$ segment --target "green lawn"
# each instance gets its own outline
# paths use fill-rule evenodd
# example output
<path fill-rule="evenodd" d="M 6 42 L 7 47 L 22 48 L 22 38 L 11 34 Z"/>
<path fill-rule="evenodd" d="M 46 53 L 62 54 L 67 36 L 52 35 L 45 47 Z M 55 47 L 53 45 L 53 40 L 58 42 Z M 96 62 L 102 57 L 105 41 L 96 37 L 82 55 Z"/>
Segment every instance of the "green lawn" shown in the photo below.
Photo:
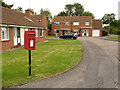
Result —
<path fill-rule="evenodd" d="M 30 78 L 28 78 L 28 51 L 24 49 L 24 48 L 8 52 L 2 54 L 2 86 L 5 87 L 17 85 L 23 84 L 28 82 L 37 80 L 49 77 L 65 71 L 66 70 L 72 67 L 77 64 L 77 63 L 81 61 L 82 53 L 82 47 L 80 41 L 72 40 L 59 40 L 49 39 L 48 42 L 42 43 L 36 46 L 36 50 L 32 51 L 32 77 Z"/>
<path fill-rule="evenodd" d="M 109 37 L 109 39 L 119 39 L 120 41 L 120 37 Z"/>

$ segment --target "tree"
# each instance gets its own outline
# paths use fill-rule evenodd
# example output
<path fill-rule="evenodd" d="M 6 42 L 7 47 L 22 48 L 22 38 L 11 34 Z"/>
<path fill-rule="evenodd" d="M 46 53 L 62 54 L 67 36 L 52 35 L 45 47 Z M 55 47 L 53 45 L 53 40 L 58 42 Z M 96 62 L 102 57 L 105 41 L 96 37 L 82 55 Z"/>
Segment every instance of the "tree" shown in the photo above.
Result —
<path fill-rule="evenodd" d="M 68 5 L 65 5 L 65 9 L 68 16 L 73 16 L 74 14 L 73 9 L 74 5 L 70 4 L 66 4 Z"/>
<path fill-rule="evenodd" d="M 84 8 L 83 5 L 82 5 L 79 3 L 76 3 L 72 4 L 66 4 L 65 7 L 65 11 L 60 12 L 57 16 L 82 16 L 80 15 L 88 16 L 92 16 L 92 18 L 95 18 L 93 14 L 91 12 L 87 11 L 84 12 Z"/>
<path fill-rule="evenodd" d="M 0 6 L 5 7 L 11 9 L 14 5 L 15 4 L 9 5 L 4 2 L 0 0 Z"/>
<path fill-rule="evenodd" d="M 77 16 L 81 16 L 84 11 L 83 5 L 82 5 L 78 3 L 74 3 L 73 8 L 74 6 L 73 10 L 74 8 L 74 15 Z"/>
<path fill-rule="evenodd" d="M 113 23 L 112 21 L 110 26 L 113 26 L 118 27 L 118 20 L 114 20 Z"/>
<path fill-rule="evenodd" d="M 19 7 L 17 9 L 13 9 L 20 12 L 24 12 L 23 11 L 22 7 L 17 6 Z"/>
<path fill-rule="evenodd" d="M 48 10 L 50 9 L 44 9 L 46 10 L 41 9 L 40 12 L 40 14 L 44 14 L 49 22 L 50 21 L 52 20 L 52 15 L 50 11 Z"/>
<path fill-rule="evenodd" d="M 28 9 L 30 10 L 32 15 L 36 14 L 35 13 L 33 9 Z"/>
<path fill-rule="evenodd" d="M 92 16 L 92 19 L 96 18 L 95 17 L 91 12 L 87 11 L 85 11 L 84 13 L 83 11 L 83 16 Z"/>
<path fill-rule="evenodd" d="M 107 25 L 108 23 L 109 27 L 108 31 L 108 35 L 109 37 L 110 27 L 111 24 L 114 20 L 115 22 L 115 14 L 113 13 L 109 14 L 105 14 L 102 19 L 104 25 L 105 23 Z"/>
<path fill-rule="evenodd" d="M 41 9 L 40 12 L 40 14 L 44 14 L 46 16 L 48 23 L 48 29 L 51 30 L 52 26 L 51 22 L 52 18 L 52 15 L 50 11 L 48 10 L 50 9 L 44 9 L 46 10 Z"/>
<path fill-rule="evenodd" d="M 61 12 L 56 16 L 68 16 L 66 12 L 65 11 L 63 11 Z"/>

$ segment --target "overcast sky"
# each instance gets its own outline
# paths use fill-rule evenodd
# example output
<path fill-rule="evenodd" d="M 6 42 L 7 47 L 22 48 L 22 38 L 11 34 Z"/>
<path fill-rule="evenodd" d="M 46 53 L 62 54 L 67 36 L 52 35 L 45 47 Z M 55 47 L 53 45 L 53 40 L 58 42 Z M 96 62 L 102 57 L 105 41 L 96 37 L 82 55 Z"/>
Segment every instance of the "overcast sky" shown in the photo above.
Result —
<path fill-rule="evenodd" d="M 94 14 L 96 19 L 101 19 L 104 15 L 106 13 L 115 13 L 116 15 L 116 19 L 118 19 L 118 3 L 120 0 L 30 0 L 30 8 L 33 9 L 34 9 L 35 13 L 36 11 L 38 15 L 40 13 L 40 9 L 42 8 L 44 9 L 48 8 L 51 12 L 53 16 L 58 14 L 59 12 L 63 11 L 66 4 L 74 4 L 76 2 L 82 4 L 84 7 L 85 11 L 89 11 L 93 13 Z M 3 0 L 5 3 L 10 4 L 14 4 L 14 7 L 12 8 L 17 8 L 19 6 L 23 8 L 23 10 L 28 9 L 29 7 L 29 0 Z"/>

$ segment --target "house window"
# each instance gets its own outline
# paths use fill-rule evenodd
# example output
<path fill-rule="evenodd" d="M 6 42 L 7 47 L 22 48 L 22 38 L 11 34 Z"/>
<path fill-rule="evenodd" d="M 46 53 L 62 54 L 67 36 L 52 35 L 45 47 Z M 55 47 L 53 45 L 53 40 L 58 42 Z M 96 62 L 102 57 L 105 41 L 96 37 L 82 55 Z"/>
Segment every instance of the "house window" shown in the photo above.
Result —
<path fill-rule="evenodd" d="M 59 33 L 59 30 L 54 30 L 54 33 Z"/>
<path fill-rule="evenodd" d="M 59 25 L 59 22 L 55 22 L 54 25 Z"/>
<path fill-rule="evenodd" d="M 69 22 L 65 22 L 65 25 L 69 25 Z"/>
<path fill-rule="evenodd" d="M 79 25 L 79 22 L 73 22 L 73 25 Z"/>
<path fill-rule="evenodd" d="M 9 31 L 8 27 L 2 27 L 1 30 L 1 37 L 2 41 L 5 40 L 9 40 Z"/>
<path fill-rule="evenodd" d="M 73 30 L 73 32 L 78 32 L 78 30 Z"/>
<path fill-rule="evenodd" d="M 85 25 L 89 25 L 89 22 L 85 22 Z"/>
<path fill-rule="evenodd" d="M 40 30 L 40 37 L 43 37 L 44 35 L 44 30 Z"/>
<path fill-rule="evenodd" d="M 35 29 L 36 33 L 36 37 L 38 37 L 38 29 Z"/>

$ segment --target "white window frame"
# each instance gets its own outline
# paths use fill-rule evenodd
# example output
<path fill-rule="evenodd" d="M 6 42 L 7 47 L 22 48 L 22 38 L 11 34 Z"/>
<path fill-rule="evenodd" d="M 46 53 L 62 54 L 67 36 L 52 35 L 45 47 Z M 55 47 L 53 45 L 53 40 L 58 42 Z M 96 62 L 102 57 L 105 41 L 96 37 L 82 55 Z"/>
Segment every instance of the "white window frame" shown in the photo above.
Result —
<path fill-rule="evenodd" d="M 38 37 L 38 29 L 35 29 L 36 33 L 36 37 Z"/>
<path fill-rule="evenodd" d="M 4 41 L 9 40 L 9 27 L 1 27 L 1 37 L 1 41 Z M 8 38 L 6 39 L 2 39 L 2 33 L 3 29 L 2 31 L 3 28 L 7 28 L 8 30 Z"/>
<path fill-rule="evenodd" d="M 79 25 L 79 22 L 73 22 L 73 25 Z"/>
<path fill-rule="evenodd" d="M 42 36 L 41 34 L 41 30 L 40 33 L 40 37 L 43 37 L 44 35 L 44 30 L 42 28 Z"/>
<path fill-rule="evenodd" d="M 59 25 L 61 23 L 59 22 L 54 22 L 54 25 Z"/>
<path fill-rule="evenodd" d="M 89 22 L 85 22 L 85 25 L 89 25 Z"/>
<path fill-rule="evenodd" d="M 42 30 L 42 36 L 44 36 L 44 30 Z"/>
<path fill-rule="evenodd" d="M 69 22 L 65 22 L 65 25 L 69 25 Z"/>

